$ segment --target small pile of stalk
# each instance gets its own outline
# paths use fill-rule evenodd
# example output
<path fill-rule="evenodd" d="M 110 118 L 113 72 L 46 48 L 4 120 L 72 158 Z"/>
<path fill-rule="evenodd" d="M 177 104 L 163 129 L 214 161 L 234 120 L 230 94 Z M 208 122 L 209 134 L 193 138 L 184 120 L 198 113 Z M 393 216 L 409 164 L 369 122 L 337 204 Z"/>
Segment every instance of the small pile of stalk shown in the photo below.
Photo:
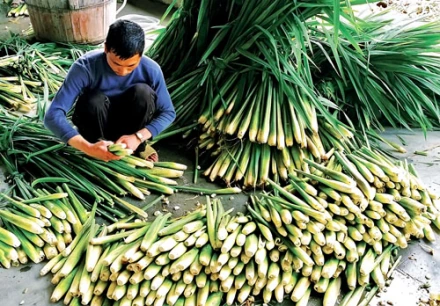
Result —
<path fill-rule="evenodd" d="M 92 47 L 67 45 L 60 45 L 53 43 L 31 43 L 17 35 L 15 35 L 10 38 L 0 43 L 0 99 L 7 107 L 24 112 L 28 112 L 34 108 L 38 99 L 46 94 L 45 100 L 52 97 L 57 91 L 61 85 L 68 70 L 75 60 L 87 51 L 92 49 Z"/>
<path fill-rule="evenodd" d="M 356 153 L 344 155 L 338 152 L 326 162 L 319 164 L 307 159 L 303 160 L 310 168 L 310 173 L 300 170 L 296 170 L 297 176 L 289 175 L 289 185 L 283 189 L 273 181 L 269 179 L 270 184 L 278 194 L 284 196 L 284 201 L 278 197 L 264 196 L 264 203 L 259 206 L 265 210 L 264 216 L 267 222 L 275 221 L 266 214 L 270 206 L 272 212 L 282 209 L 289 201 L 292 206 L 287 206 L 293 209 L 297 209 L 304 213 L 314 213 L 310 217 L 327 226 L 328 221 L 332 221 L 329 226 L 336 228 L 347 229 L 344 225 L 353 225 L 357 230 L 351 228 L 357 237 L 357 231 L 362 235 L 366 243 L 371 243 L 378 253 L 386 243 L 393 243 L 402 248 L 407 247 L 407 242 L 413 236 L 417 238 L 426 238 L 431 241 L 436 241 L 432 225 L 440 229 L 440 202 L 438 197 L 424 185 L 411 164 L 403 164 L 397 165 L 385 156 L 377 152 L 363 148 Z M 289 237 L 297 244 L 302 235 Z M 277 230 L 280 223 L 275 222 Z M 328 227 L 323 227 L 320 232 Z M 289 233 L 283 230 L 284 234 Z"/>
<path fill-rule="evenodd" d="M 250 216 L 239 214 L 232 216 L 229 211 L 225 211 L 219 199 L 211 201 L 208 196 L 206 206 L 178 219 L 170 220 L 170 214 L 158 216 L 153 222 L 130 222 L 122 221 L 100 228 L 90 224 L 87 236 L 79 237 L 71 255 L 64 263 L 62 254 L 52 259 L 41 269 L 41 275 L 53 272 L 52 283 L 56 285 L 51 297 L 52 302 L 63 300 L 65 305 L 178 305 L 235 305 L 261 298 L 266 304 L 275 300 L 280 303 L 288 297 L 299 305 L 306 306 L 312 289 L 324 294 L 324 306 L 334 306 L 344 282 L 357 288 L 351 303 L 360 299 L 364 290 L 371 279 L 380 286 L 393 269 L 393 246 L 386 247 L 381 255 L 376 255 L 371 247 L 364 244 L 358 267 L 336 258 L 331 258 L 323 265 L 314 265 L 312 260 L 307 260 L 307 251 L 300 249 L 303 256 L 297 256 L 298 250 L 276 237 L 258 216 L 254 219 Z M 360 271 L 359 280 L 352 275 Z M 290 218 L 298 215 L 292 211 Z"/>
<path fill-rule="evenodd" d="M 7 14 L 8 17 L 16 17 L 25 16 L 29 16 L 28 8 L 26 3 L 20 3 L 20 4 L 14 7 L 11 6 Z"/>
<path fill-rule="evenodd" d="M 0 214 L 0 262 L 4 269 L 30 262 L 39 263 L 46 259 L 50 260 L 60 254 L 70 254 L 69 247 L 76 236 L 82 234 L 83 228 L 87 223 L 87 219 L 93 218 L 94 214 L 87 212 L 65 184 L 60 192 L 49 194 L 46 190 L 35 189 L 30 198 L 24 199 L 15 196 L 11 197 L 3 193 L 0 194 L 1 203 Z"/>

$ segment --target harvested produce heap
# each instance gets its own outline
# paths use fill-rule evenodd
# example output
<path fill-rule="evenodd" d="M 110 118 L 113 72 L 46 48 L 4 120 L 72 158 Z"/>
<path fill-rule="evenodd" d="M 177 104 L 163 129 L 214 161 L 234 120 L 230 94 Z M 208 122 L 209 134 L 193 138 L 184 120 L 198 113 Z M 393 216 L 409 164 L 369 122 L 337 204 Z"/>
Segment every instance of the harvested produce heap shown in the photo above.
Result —
<path fill-rule="evenodd" d="M 233 215 L 224 210 L 220 200 L 207 198 L 207 205 L 179 219 L 169 220 L 171 214 L 160 215 L 152 222 L 141 220 L 133 222 L 130 218 L 105 226 L 95 225 L 94 216 L 95 206 L 85 221 L 74 226 L 75 237 L 67 246 L 62 244 L 63 236 L 73 237 L 52 225 L 42 230 L 62 237 L 51 241 L 43 234 L 36 233 L 43 228 L 36 225 L 29 229 L 15 220 L 6 218 L 9 232 L 2 233 L 4 254 L 0 259 L 3 264 L 11 260 L 25 262 L 28 256 L 34 261 L 41 262 L 42 252 L 34 240 L 42 240 L 45 254 L 51 260 L 41 269 L 41 275 L 53 273 L 52 282 L 56 287 L 51 297 L 52 303 L 62 299 L 66 305 L 147 305 L 217 305 L 242 303 L 253 296 L 261 296 L 264 302 L 280 301 L 288 297 L 299 305 L 306 305 L 312 290 L 324 294 L 324 306 L 334 305 L 342 288 L 349 288 L 342 305 L 357 305 L 370 281 L 374 284 L 373 293 L 384 286 L 398 262 L 392 254 L 399 246 L 404 247 L 411 236 L 433 239 L 429 218 L 435 214 L 437 218 L 433 223 L 439 225 L 439 199 L 432 200 L 425 192 L 426 205 L 409 198 L 393 201 L 397 195 L 378 194 L 376 200 L 369 202 L 366 209 L 352 203 L 351 197 L 334 191 L 333 196 L 346 197 L 343 206 L 329 202 L 328 209 L 308 206 L 304 201 L 316 202 L 323 206 L 326 201 L 313 195 L 314 187 L 306 186 L 309 194 L 298 197 L 275 183 L 270 183 L 280 195 L 266 195 L 261 198 L 252 197 L 251 216 Z M 25 203 L 44 203 L 44 198 L 33 198 Z M 51 221 L 55 218 L 41 215 L 37 221 Z M 52 199 L 66 199 L 67 195 L 51 194 Z M 16 242 L 21 240 L 22 248 Z"/>

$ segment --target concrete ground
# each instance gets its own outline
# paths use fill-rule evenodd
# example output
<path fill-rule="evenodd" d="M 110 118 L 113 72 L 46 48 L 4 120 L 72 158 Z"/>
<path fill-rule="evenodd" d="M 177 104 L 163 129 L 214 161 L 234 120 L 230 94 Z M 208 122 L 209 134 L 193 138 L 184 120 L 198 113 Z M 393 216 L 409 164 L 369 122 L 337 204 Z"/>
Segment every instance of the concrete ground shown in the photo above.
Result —
<path fill-rule="evenodd" d="M 420 299 L 426 299 L 429 295 L 429 291 L 440 293 L 440 245 L 422 241 L 412 241 L 408 248 L 400 253 L 402 260 L 394 274 L 394 280 L 388 288 L 372 301 L 370 305 L 379 305 L 383 302 L 393 305 L 403 306 L 418 305 Z M 43 265 L 30 264 L 7 270 L 0 268 L 0 306 L 31 305 L 39 306 L 48 305 L 62 305 L 62 303 L 50 304 L 49 299 L 54 286 L 50 283 L 50 277 L 39 277 L 39 271 Z M 414 165 L 426 184 L 435 191 L 440 192 L 440 132 L 430 132 L 425 140 L 422 132 L 390 129 L 383 134 L 387 138 L 400 143 L 399 136 L 406 142 L 407 154 L 398 154 L 398 158 L 406 158 Z M 183 178 L 179 180 L 179 184 L 193 185 L 194 159 L 192 152 L 187 152 L 182 145 L 158 144 L 156 148 L 162 160 L 180 162 L 189 166 Z M 153 16 L 159 19 L 166 8 L 164 4 L 145 1 L 135 0 L 130 2 L 118 16 L 133 14 Z M 9 30 L 16 33 L 29 28 L 29 18 L 20 17 L 16 19 L 6 18 L 6 6 L 0 4 L 0 40 L 7 36 Z M 205 197 L 184 193 L 179 193 L 169 198 L 170 202 L 168 208 L 177 215 L 186 210 L 191 210 L 198 202 L 204 203 Z M 222 202 L 226 208 L 234 207 L 238 211 L 243 211 L 248 195 L 244 193 L 240 195 L 228 196 L 222 196 Z M 206 181 L 203 177 L 199 177 L 198 186 L 209 188 L 219 188 L 219 186 Z M 310 306 L 322 306 L 322 296 L 314 296 L 309 303 Z M 4 179 L 3 172 L 0 168 L 0 192 L 8 187 L 3 183 Z M 421 246 L 423 244 L 433 248 L 433 256 L 425 251 Z M 428 155 L 424 156 L 414 154 L 415 151 L 426 151 Z M 152 208 L 149 213 L 162 209 L 160 205 Z M 158 196 L 153 195 L 147 198 L 147 203 Z M 289 300 L 282 305 L 294 305 Z M 175 205 L 181 208 L 178 210 L 174 210 Z"/>

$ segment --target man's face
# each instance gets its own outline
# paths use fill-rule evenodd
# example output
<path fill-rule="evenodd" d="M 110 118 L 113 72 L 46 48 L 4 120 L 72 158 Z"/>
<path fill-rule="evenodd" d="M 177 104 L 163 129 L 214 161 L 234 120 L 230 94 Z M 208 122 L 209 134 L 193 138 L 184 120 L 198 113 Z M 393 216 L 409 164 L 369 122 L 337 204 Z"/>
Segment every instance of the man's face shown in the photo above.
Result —
<path fill-rule="evenodd" d="M 124 60 L 119 57 L 114 53 L 110 51 L 105 48 L 106 58 L 109 65 L 112 70 L 119 76 L 125 76 L 129 74 L 139 65 L 141 58 L 142 57 L 138 54 L 130 58 Z"/>

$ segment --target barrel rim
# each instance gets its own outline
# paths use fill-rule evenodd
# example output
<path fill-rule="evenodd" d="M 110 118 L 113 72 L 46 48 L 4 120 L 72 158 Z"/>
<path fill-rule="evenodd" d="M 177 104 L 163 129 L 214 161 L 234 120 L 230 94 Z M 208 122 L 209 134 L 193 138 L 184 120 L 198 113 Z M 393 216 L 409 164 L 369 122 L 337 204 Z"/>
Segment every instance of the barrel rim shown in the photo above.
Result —
<path fill-rule="evenodd" d="M 96 3 L 92 5 L 83 6 L 76 8 L 77 7 L 67 8 L 54 8 L 45 6 L 41 6 L 33 4 L 32 4 L 27 1 L 26 2 L 27 7 L 33 9 L 33 8 L 49 10 L 49 11 L 64 12 L 64 11 L 69 12 L 74 11 L 83 10 L 91 8 L 100 7 L 104 6 L 109 3 L 117 1 L 118 0 L 105 0 L 100 3 Z"/>

